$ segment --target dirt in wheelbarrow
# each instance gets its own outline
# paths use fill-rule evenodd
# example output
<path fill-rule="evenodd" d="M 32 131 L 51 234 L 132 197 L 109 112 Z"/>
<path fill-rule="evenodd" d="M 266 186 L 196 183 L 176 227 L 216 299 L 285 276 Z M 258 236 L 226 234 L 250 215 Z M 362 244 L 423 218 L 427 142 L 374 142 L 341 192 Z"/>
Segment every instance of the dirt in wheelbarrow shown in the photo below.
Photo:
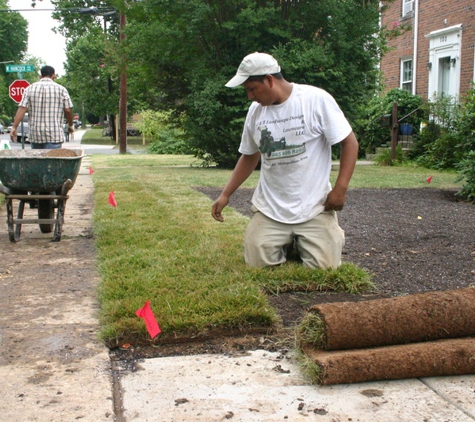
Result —
<path fill-rule="evenodd" d="M 43 155 L 47 157 L 77 157 L 77 153 L 73 151 L 68 149 L 62 148 L 59 149 L 52 149 L 45 153 Z"/>

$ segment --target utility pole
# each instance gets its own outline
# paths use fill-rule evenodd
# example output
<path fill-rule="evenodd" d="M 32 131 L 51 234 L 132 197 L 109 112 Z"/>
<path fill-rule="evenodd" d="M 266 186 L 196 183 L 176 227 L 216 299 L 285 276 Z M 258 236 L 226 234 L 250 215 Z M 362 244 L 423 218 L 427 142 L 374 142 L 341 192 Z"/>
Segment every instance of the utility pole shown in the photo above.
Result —
<path fill-rule="evenodd" d="M 126 22 L 126 16 L 124 12 L 121 12 L 119 17 L 120 27 L 120 44 L 122 48 L 122 58 L 120 80 L 120 89 L 119 112 L 119 153 L 124 155 L 127 151 L 127 76 L 126 72 L 127 66 L 127 60 L 124 51 L 125 32 Z"/>

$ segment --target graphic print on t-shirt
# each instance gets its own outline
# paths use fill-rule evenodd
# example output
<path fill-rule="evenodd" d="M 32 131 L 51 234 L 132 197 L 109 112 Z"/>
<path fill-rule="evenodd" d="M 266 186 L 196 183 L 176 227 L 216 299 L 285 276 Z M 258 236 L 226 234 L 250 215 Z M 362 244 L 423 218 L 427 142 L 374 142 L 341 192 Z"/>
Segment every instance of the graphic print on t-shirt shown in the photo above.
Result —
<path fill-rule="evenodd" d="M 279 141 L 275 141 L 270 130 L 265 126 L 261 128 L 261 135 L 259 145 L 259 149 L 263 155 L 264 153 L 270 159 L 280 158 L 285 157 L 292 157 L 306 152 L 305 144 L 295 145 L 287 145 L 285 136 L 281 137 Z"/>

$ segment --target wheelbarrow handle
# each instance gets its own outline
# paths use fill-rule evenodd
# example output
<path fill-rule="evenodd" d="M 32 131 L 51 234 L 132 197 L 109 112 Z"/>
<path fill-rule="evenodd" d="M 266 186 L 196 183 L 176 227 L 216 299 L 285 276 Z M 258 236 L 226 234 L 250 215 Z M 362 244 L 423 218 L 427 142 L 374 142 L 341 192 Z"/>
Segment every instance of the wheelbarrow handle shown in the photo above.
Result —
<path fill-rule="evenodd" d="M 9 195 L 11 193 L 10 189 L 9 189 L 6 187 L 0 184 L 0 192 L 5 195 Z"/>
<path fill-rule="evenodd" d="M 71 179 L 67 179 L 64 183 L 61 189 L 61 195 L 65 196 L 73 186 L 73 183 Z"/>

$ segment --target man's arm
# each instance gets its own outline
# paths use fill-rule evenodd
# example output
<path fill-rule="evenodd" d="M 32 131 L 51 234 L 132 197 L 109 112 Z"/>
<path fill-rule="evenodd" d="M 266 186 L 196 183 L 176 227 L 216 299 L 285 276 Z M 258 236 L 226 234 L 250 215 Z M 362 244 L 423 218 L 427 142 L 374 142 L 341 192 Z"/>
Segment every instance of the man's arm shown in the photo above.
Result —
<path fill-rule="evenodd" d="M 222 211 L 228 203 L 230 197 L 250 175 L 256 167 L 260 158 L 260 151 L 252 155 L 241 155 L 229 180 L 217 200 L 212 204 L 212 214 L 213 218 L 221 222 L 225 221 L 222 215 Z"/>
<path fill-rule="evenodd" d="M 17 128 L 18 126 L 21 122 L 27 111 L 27 108 L 25 107 L 20 106 L 18 109 L 13 122 L 12 127 L 10 134 L 10 137 L 12 141 L 16 141 L 17 137 Z"/>
<path fill-rule="evenodd" d="M 346 194 L 355 166 L 358 155 L 358 143 L 353 132 L 352 132 L 340 143 L 341 147 L 340 162 L 338 177 L 332 190 L 328 195 L 325 204 L 325 211 L 331 210 L 338 211 L 342 209 L 346 198 Z"/>
<path fill-rule="evenodd" d="M 73 117 L 73 113 L 71 108 L 64 108 L 64 112 L 65 116 L 68 126 L 69 130 L 68 128 L 69 133 L 73 133 L 74 131 Z"/>

